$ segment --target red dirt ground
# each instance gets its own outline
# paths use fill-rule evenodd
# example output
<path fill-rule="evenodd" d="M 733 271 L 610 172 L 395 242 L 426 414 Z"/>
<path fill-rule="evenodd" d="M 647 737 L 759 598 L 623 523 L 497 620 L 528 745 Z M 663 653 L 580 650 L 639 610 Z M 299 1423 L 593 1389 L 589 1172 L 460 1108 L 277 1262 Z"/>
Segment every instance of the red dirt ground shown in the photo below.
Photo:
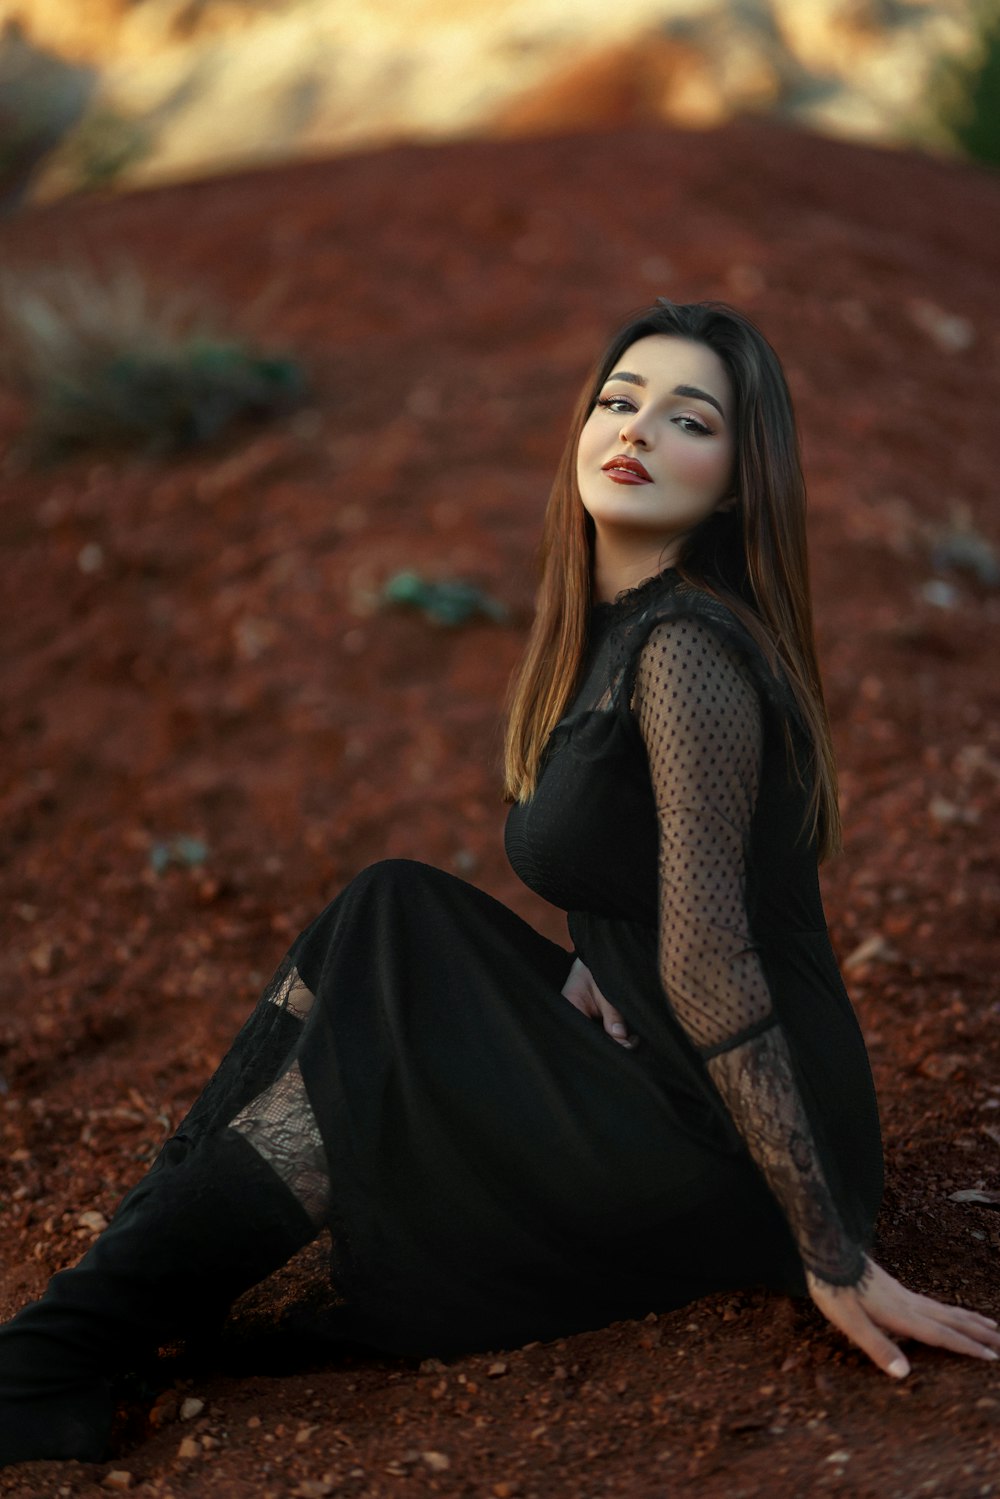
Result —
<path fill-rule="evenodd" d="M 561 939 L 563 919 L 520 887 L 502 858 L 498 709 L 530 615 L 538 521 L 577 385 L 611 325 L 654 295 L 727 298 L 756 316 L 784 359 L 803 425 L 820 638 L 843 777 L 848 847 L 824 877 L 832 934 L 843 959 L 876 934 L 885 946 L 848 970 L 880 1088 L 889 1165 L 880 1258 L 911 1285 L 998 1314 L 996 1206 L 951 1200 L 956 1190 L 996 1190 L 1000 1111 L 996 942 L 1000 901 L 1000 686 L 996 667 L 1000 593 L 957 569 L 952 608 L 925 599 L 933 536 L 958 504 L 994 544 L 1000 447 L 999 178 L 994 174 L 742 122 L 708 134 L 643 130 L 551 140 L 399 149 L 115 199 L 63 202 L 0 227 L 3 263 L 26 266 L 60 251 L 126 252 L 167 285 L 203 284 L 233 311 L 265 294 L 268 341 L 300 350 L 315 381 L 311 410 L 176 461 L 93 455 L 35 471 L 8 456 L 0 522 L 4 562 L 0 686 L 4 1009 L 0 1021 L 4 1174 L 0 1315 L 11 1313 L 91 1241 L 82 1211 L 109 1212 L 190 1102 L 292 936 L 361 866 L 384 855 L 420 857 L 471 878 Z M 803 1304 L 748 1292 L 546 1346 L 431 1366 L 311 1353 L 277 1324 L 282 1306 L 325 1297 L 319 1246 L 237 1311 L 220 1363 L 183 1364 L 151 1427 L 135 1404 L 111 1465 L 47 1464 L 0 1473 L 0 1495 L 90 1495 L 117 1468 L 141 1495 L 298 1496 L 764 1496 L 836 1493 L 890 1499 L 1000 1495 L 1000 1379 L 995 1368 L 918 1348 L 902 1386 L 880 1375 Z M 400 567 L 472 578 L 512 607 L 514 624 L 438 629 L 414 613 L 374 611 L 372 593 Z M 205 840 L 204 868 L 152 871 L 151 844 L 183 833 Z M 206 1402 L 193 1421 L 177 1419 L 178 1393 Z M 0 430 L 14 436 L 18 403 L 4 397 Z"/>

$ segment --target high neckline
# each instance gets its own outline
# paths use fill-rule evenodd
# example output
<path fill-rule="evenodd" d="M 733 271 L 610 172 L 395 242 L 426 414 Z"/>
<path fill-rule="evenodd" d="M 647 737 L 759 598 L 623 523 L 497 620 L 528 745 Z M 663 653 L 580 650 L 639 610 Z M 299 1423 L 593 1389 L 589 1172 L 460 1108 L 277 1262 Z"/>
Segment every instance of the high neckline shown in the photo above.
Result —
<path fill-rule="evenodd" d="M 652 575 L 638 584 L 617 593 L 612 601 L 597 601 L 591 605 L 591 613 L 600 618 L 625 612 L 646 601 L 647 597 L 658 591 L 661 587 L 672 586 L 679 577 L 676 567 L 668 566 L 660 572 Z"/>

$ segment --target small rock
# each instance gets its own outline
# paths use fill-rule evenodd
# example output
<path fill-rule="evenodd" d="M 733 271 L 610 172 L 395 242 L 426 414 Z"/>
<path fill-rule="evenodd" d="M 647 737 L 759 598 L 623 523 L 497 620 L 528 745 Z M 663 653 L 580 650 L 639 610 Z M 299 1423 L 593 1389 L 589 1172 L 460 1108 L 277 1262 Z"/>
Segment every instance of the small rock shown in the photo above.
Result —
<path fill-rule="evenodd" d="M 494 1484 L 491 1491 L 496 1499 L 512 1499 L 520 1492 L 520 1483 L 516 1480 L 501 1480 Z"/>
<path fill-rule="evenodd" d="M 181 1421 L 188 1421 L 193 1419 L 203 1411 L 205 1406 L 205 1402 L 197 1397 L 186 1397 L 181 1404 L 179 1413 Z"/>
<path fill-rule="evenodd" d="M 126 1470 L 111 1470 L 102 1481 L 102 1487 L 115 1490 L 127 1490 L 131 1488 L 134 1481 L 134 1475 Z"/>
<path fill-rule="evenodd" d="M 179 1412 L 179 1398 L 176 1390 L 167 1390 L 160 1394 L 155 1401 L 151 1409 L 149 1418 L 151 1423 L 155 1428 L 159 1428 L 176 1420 Z"/>
<path fill-rule="evenodd" d="M 41 941 L 28 952 L 28 961 L 37 973 L 51 973 L 58 964 L 64 950 L 53 941 Z"/>
<path fill-rule="evenodd" d="M 956 314 L 948 313 L 935 304 L 923 299 L 912 299 L 908 307 L 913 323 L 928 334 L 940 349 L 949 353 L 961 352 L 971 347 L 976 338 L 976 330 L 969 320 Z"/>
<path fill-rule="evenodd" d="M 985 1191 L 976 1189 L 965 1189 L 949 1194 L 949 1200 L 960 1203 L 975 1204 L 995 1208 L 1000 1207 L 1000 1192 Z"/>
<path fill-rule="evenodd" d="M 310 1441 L 315 1432 L 319 1429 L 318 1425 L 308 1425 L 300 1428 L 296 1433 L 295 1440 L 296 1444 L 304 1444 Z"/>
<path fill-rule="evenodd" d="M 301 1499 L 325 1499 L 328 1495 L 332 1494 L 337 1486 L 333 1480 L 325 1477 L 321 1479 L 303 1479 L 298 1486 L 291 1491 L 293 1495 L 297 1496 Z"/>
<path fill-rule="evenodd" d="M 451 1460 L 446 1454 L 433 1450 L 420 1452 L 421 1460 L 430 1471 L 436 1473 L 443 1472 L 449 1469 L 451 1465 Z"/>
<path fill-rule="evenodd" d="M 965 745 L 955 757 L 954 765 L 958 774 L 967 779 L 977 772 L 983 772 L 993 777 L 996 781 L 1000 782 L 1000 760 L 990 756 L 982 744 Z"/>
<path fill-rule="evenodd" d="M 942 579 L 929 579 L 921 585 L 919 592 L 922 599 L 935 607 L 945 609 L 953 609 L 957 607 L 960 601 L 960 594 L 958 589 L 953 585 Z"/>
<path fill-rule="evenodd" d="M 920 1063 L 918 1067 L 920 1074 L 937 1081 L 946 1081 L 965 1068 L 965 1059 L 960 1055 L 952 1053 L 932 1053 L 925 1057 Z"/>
<path fill-rule="evenodd" d="M 262 1423 L 262 1419 L 259 1415 L 255 1415 L 247 1419 L 247 1427 L 251 1429 L 256 1429 L 260 1427 Z"/>
<path fill-rule="evenodd" d="M 445 1372 L 446 1367 L 444 1363 L 436 1358 L 426 1358 L 419 1364 L 419 1373 L 440 1373 Z"/>
<path fill-rule="evenodd" d="M 834 1463 L 840 1465 L 844 1465 L 850 1461 L 851 1455 L 847 1450 L 842 1449 L 833 1452 L 828 1455 L 826 1459 L 827 1463 Z"/>
<path fill-rule="evenodd" d="M 497 1378 L 506 1374 L 508 1370 L 508 1365 L 505 1361 L 499 1360 L 490 1364 L 487 1370 L 487 1377 L 492 1378 Z"/>
<path fill-rule="evenodd" d="M 95 1210 L 90 1210 L 81 1214 L 77 1221 L 79 1226 L 95 1233 L 101 1232 L 108 1226 L 108 1222 L 103 1214 Z"/>
<path fill-rule="evenodd" d="M 181 1459 L 190 1459 L 200 1456 L 202 1452 L 202 1448 L 199 1442 L 193 1436 L 185 1436 L 178 1445 L 177 1453 L 177 1457 Z"/>
<path fill-rule="evenodd" d="M 933 819 L 941 825 L 958 824 L 973 826 L 979 823 L 980 814 L 977 809 L 969 807 L 962 807 L 939 795 L 934 795 L 928 804 L 928 812 Z"/>
<path fill-rule="evenodd" d="M 843 962 L 843 968 L 848 971 L 874 961 L 891 963 L 900 961 L 900 955 L 880 934 L 876 933 L 868 937 L 853 950 Z"/>

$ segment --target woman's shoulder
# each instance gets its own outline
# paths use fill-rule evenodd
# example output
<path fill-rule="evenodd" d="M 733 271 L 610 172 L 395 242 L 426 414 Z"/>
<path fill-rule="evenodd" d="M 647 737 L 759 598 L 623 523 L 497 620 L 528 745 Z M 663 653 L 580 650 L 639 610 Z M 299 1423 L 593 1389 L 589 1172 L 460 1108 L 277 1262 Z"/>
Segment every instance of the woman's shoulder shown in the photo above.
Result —
<path fill-rule="evenodd" d="M 725 600 L 675 576 L 645 591 L 639 608 L 623 613 L 618 630 L 617 655 L 621 673 L 624 701 L 631 702 L 640 673 L 669 660 L 674 671 L 737 672 L 765 703 L 784 716 L 798 717 L 796 705 L 775 650 L 769 647 L 763 626 L 756 630 Z"/>
<path fill-rule="evenodd" d="M 719 648 L 754 653 L 766 660 L 763 649 L 735 608 L 718 596 L 682 579 L 670 570 L 618 596 L 613 604 L 599 607 L 608 610 L 612 632 L 618 637 L 621 653 L 637 659 L 656 642 L 663 643 L 684 633 L 719 642 Z"/>

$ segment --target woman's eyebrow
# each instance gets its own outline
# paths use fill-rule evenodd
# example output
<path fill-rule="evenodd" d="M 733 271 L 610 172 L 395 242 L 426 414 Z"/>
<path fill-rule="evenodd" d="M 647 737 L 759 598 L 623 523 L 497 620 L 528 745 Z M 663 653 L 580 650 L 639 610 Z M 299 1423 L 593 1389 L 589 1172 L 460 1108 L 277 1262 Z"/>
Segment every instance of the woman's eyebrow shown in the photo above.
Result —
<path fill-rule="evenodd" d="M 609 383 L 616 380 L 634 384 L 641 387 L 645 387 L 648 383 L 646 379 L 641 375 L 622 370 L 609 375 L 605 383 Z"/>
<path fill-rule="evenodd" d="M 701 399 L 712 405 L 725 420 L 725 414 L 718 400 L 712 395 L 698 387 L 682 383 L 673 389 L 672 394 L 687 396 Z M 644 376 L 622 370 L 611 374 L 605 383 L 609 383 L 616 380 L 636 385 L 644 388 L 648 383 Z"/>
<path fill-rule="evenodd" d="M 698 387 L 692 385 L 682 384 L 674 388 L 673 394 L 687 396 L 702 399 L 714 407 L 719 413 L 725 421 L 725 414 L 719 401 L 712 395 Z"/>

